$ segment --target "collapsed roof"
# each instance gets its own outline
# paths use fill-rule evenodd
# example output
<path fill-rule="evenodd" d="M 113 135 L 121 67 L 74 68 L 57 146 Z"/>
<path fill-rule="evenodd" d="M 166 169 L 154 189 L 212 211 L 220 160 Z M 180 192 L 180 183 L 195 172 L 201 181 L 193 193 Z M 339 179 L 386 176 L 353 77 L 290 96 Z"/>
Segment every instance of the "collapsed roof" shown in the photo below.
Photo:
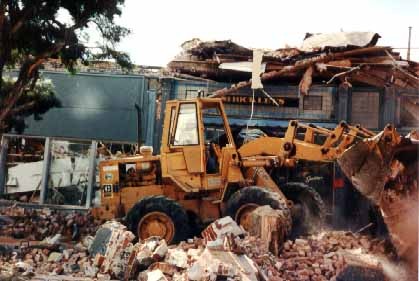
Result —
<path fill-rule="evenodd" d="M 327 34 L 307 34 L 300 48 L 283 48 L 275 50 L 264 50 L 261 81 L 282 81 L 299 83 L 301 94 L 307 94 L 313 81 L 329 84 L 333 83 L 338 84 L 343 83 L 351 87 L 352 83 L 377 87 L 383 87 L 392 85 L 404 89 L 419 89 L 419 63 L 411 61 L 403 60 L 398 52 L 394 52 L 390 46 L 376 46 L 380 34 L 369 32 L 339 32 Z M 252 49 L 243 47 L 229 40 L 204 42 L 198 39 L 192 39 L 182 44 L 183 52 L 168 64 L 169 70 L 175 73 L 185 74 L 217 81 L 240 82 L 234 88 L 218 91 L 217 95 L 224 94 L 250 85 L 252 61 Z"/>

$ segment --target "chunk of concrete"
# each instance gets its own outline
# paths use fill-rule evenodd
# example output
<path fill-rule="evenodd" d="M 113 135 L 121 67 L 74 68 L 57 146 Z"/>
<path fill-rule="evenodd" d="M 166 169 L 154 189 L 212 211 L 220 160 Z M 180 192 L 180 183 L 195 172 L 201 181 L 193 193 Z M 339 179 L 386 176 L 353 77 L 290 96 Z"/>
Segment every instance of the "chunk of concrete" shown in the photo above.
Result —
<path fill-rule="evenodd" d="M 188 266 L 188 258 L 186 252 L 181 249 L 174 248 L 176 249 L 169 249 L 165 259 L 165 262 L 180 268 L 187 268 Z"/>
<path fill-rule="evenodd" d="M 153 254 L 153 259 L 158 260 L 162 260 L 164 258 L 168 251 L 168 247 L 166 242 L 165 240 L 161 240 L 158 246 L 154 249 Z"/>
<path fill-rule="evenodd" d="M 63 256 L 63 254 L 58 252 L 51 252 L 48 258 L 48 262 L 60 262 L 62 260 Z"/>
<path fill-rule="evenodd" d="M 276 210 L 267 205 L 256 208 L 251 214 L 250 219 L 250 225 L 249 234 L 255 236 L 260 237 L 264 241 L 266 241 L 267 249 L 276 255 L 278 255 L 280 246 L 285 242 L 286 237 L 291 229 L 291 226 L 288 219 L 286 214 L 284 214 L 282 210 Z"/>
<path fill-rule="evenodd" d="M 118 222 L 114 221 L 110 221 L 101 226 L 96 235 L 89 249 L 90 255 L 95 257 L 95 264 L 100 267 L 99 272 L 102 274 L 109 274 L 111 277 L 120 279 L 123 278 L 133 247 L 131 241 L 135 238 L 134 234 L 127 230 L 125 226 Z"/>
<path fill-rule="evenodd" d="M 206 248 L 198 259 L 187 271 L 189 280 L 198 281 L 221 277 L 228 278 L 237 278 L 244 281 L 258 281 L 257 275 L 258 271 L 253 262 L 245 255 L 237 255 L 231 252 L 213 250 Z"/>
<path fill-rule="evenodd" d="M 236 237 L 240 236 L 245 234 L 245 232 L 231 217 L 227 216 L 219 219 L 210 224 L 201 234 L 203 238 L 207 241 L 214 241 L 218 239 L 222 240 L 229 234 L 230 234 Z"/>
<path fill-rule="evenodd" d="M 167 279 L 161 270 L 157 269 L 155 270 L 154 270 L 147 272 L 147 281 L 167 281 Z"/>

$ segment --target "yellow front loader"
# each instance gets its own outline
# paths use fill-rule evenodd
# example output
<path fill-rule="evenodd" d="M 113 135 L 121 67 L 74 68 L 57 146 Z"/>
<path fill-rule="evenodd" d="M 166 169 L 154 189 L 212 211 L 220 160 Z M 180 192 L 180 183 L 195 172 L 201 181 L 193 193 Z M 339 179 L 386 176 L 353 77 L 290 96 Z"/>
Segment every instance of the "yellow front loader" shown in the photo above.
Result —
<path fill-rule="evenodd" d="M 359 139 L 373 136 L 373 133 L 359 127 L 350 126 L 343 122 L 333 130 L 303 124 L 291 120 L 283 138 L 265 136 L 246 142 L 238 149 L 235 144 L 222 101 L 216 98 L 199 98 L 191 100 L 181 100 L 168 101 L 166 105 L 160 155 L 153 155 L 150 147 L 142 147 L 138 156 L 108 160 L 100 163 L 101 206 L 94 210 L 95 216 L 105 219 L 124 217 L 129 228 L 142 239 L 151 236 L 160 236 L 173 243 L 186 239 L 192 234 L 195 225 L 206 224 L 227 214 L 247 228 L 250 212 L 258 206 L 269 204 L 272 208 L 282 210 L 284 221 L 284 233 L 288 233 L 292 223 L 303 232 L 309 231 L 320 224 L 324 217 L 324 208 L 322 200 L 315 190 L 302 183 L 288 183 L 279 187 L 268 173 L 275 167 L 294 167 L 296 160 L 325 161 L 333 161 L 352 144 Z M 322 144 L 315 143 L 316 136 L 321 136 Z M 215 121 L 218 125 L 216 129 L 210 124 Z"/>

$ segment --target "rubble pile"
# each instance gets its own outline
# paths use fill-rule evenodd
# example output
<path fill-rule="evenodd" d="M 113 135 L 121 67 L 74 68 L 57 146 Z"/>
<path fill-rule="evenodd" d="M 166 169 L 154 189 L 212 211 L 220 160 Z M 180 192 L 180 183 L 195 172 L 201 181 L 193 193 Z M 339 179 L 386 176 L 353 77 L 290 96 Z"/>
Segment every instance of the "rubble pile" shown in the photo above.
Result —
<path fill-rule="evenodd" d="M 87 250 L 92 239 L 83 239 L 83 241 L 73 245 L 57 244 L 38 243 L 21 246 L 18 251 L 13 253 L 0 255 L 0 280 L 8 280 L 13 277 L 30 278 L 36 275 L 39 276 L 45 275 L 52 276 L 65 275 L 77 277 L 92 277 L 97 275 L 98 271 L 93 265 L 93 261 L 89 256 Z"/>
<path fill-rule="evenodd" d="M 228 216 L 211 223 L 202 233 L 202 238 L 189 239 L 176 245 L 168 245 L 166 241 L 154 236 L 135 243 L 135 236 L 121 223 L 114 221 L 108 222 L 99 227 L 94 238 L 88 236 L 76 243 L 58 243 L 57 241 L 29 244 L 8 255 L 3 255 L 0 260 L 0 280 L 18 276 L 24 279 L 45 277 L 45 279 L 55 277 L 67 280 L 88 278 L 149 281 L 184 280 L 246 280 L 251 281 L 314 280 L 330 280 L 342 274 L 350 275 L 360 267 L 348 268 L 354 258 L 369 254 L 384 256 L 389 255 L 382 241 L 347 232 L 326 232 L 303 239 L 287 240 L 279 250 L 279 257 L 268 250 L 273 244 L 268 239 L 249 235 Z M 367 273 L 376 272 L 377 277 L 384 275 L 379 263 L 373 263 Z M 361 265 L 361 271 L 366 269 Z"/>
<path fill-rule="evenodd" d="M 251 259 L 255 261 L 266 280 L 329 280 L 333 277 L 337 276 L 348 264 L 346 256 L 351 253 L 355 253 L 360 256 L 367 254 L 371 254 L 384 257 L 392 255 L 384 241 L 377 239 L 372 239 L 366 236 L 354 234 L 350 232 L 331 231 L 315 235 L 302 239 L 289 240 L 285 242 L 278 257 L 268 252 L 264 251 L 266 247 L 265 242 L 258 238 L 250 236 L 245 238 L 242 244 L 246 253 Z"/>
<path fill-rule="evenodd" d="M 90 213 L 69 212 L 55 211 L 47 208 L 41 209 L 30 209 L 13 206 L 4 208 L 0 208 L 0 236 L 12 237 L 16 239 L 22 239 L 38 241 L 54 237 L 58 238 L 57 233 L 66 239 L 76 240 L 87 235 L 94 235 L 99 224 Z"/>
<path fill-rule="evenodd" d="M 406 89 L 417 89 L 419 85 L 419 63 L 403 60 L 400 55 L 390 47 L 376 45 L 380 35 L 372 32 L 339 32 L 328 34 L 307 34 L 300 48 L 288 47 L 275 50 L 264 50 L 261 68 L 263 73 L 261 77 L 262 81 L 276 80 L 299 81 L 299 89 L 302 94 L 308 94 L 313 81 L 324 83 L 342 83 L 350 88 L 353 83 L 365 84 L 381 88 L 390 85 Z M 229 40 L 219 41 L 202 41 L 198 39 L 192 39 L 182 44 L 183 51 L 167 65 L 172 72 L 192 76 L 212 79 L 217 81 L 240 82 L 230 88 L 217 91 L 215 96 L 222 96 L 250 85 L 250 81 L 252 69 L 252 50 L 238 45 Z"/>

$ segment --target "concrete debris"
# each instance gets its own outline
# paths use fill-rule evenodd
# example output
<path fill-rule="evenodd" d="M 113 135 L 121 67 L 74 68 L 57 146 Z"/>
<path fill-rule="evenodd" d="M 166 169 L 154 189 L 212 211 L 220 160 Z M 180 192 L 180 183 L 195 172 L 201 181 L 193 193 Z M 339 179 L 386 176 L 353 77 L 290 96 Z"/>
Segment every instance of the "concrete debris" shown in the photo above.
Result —
<path fill-rule="evenodd" d="M 59 233 L 56 234 L 50 237 L 46 237 L 46 238 L 42 240 L 43 243 L 52 245 L 60 243 L 62 239 L 62 235 Z"/>
<path fill-rule="evenodd" d="M 161 270 L 157 269 L 152 271 L 151 271 L 147 273 L 147 281 L 166 281 L 167 279 Z"/>
<path fill-rule="evenodd" d="M 240 280 L 253 280 L 257 281 L 257 270 L 252 260 L 251 260 L 245 255 L 237 255 L 231 252 L 225 251 L 213 250 L 206 248 L 198 259 L 188 270 L 188 276 L 189 280 L 194 280 L 198 281 L 203 280 L 216 280 L 221 277 Z"/>
<path fill-rule="evenodd" d="M 231 250 L 234 246 L 234 241 L 236 237 L 243 236 L 245 232 L 231 217 L 227 216 L 228 217 L 221 218 L 217 220 L 208 226 L 201 234 L 208 248 L 217 249 Z"/>
<path fill-rule="evenodd" d="M 48 262 L 60 262 L 62 260 L 63 256 L 63 254 L 61 253 L 56 252 L 52 252 L 52 254 L 51 252 L 48 258 Z"/>
<path fill-rule="evenodd" d="M 90 250 L 91 256 L 94 252 L 95 264 L 99 269 L 99 272 L 103 274 L 108 274 L 113 277 L 120 279 L 124 277 L 126 268 L 128 264 L 128 259 L 131 254 L 134 245 L 131 243 L 135 238 L 134 234 L 127 230 L 125 226 L 118 222 L 114 221 L 110 221 L 101 226 L 102 231 L 101 231 L 99 236 L 96 236 L 92 243 L 92 246 Z M 99 251 L 93 247 L 104 242 L 104 248 Z M 103 235 L 104 232 L 109 235 Z"/>
<path fill-rule="evenodd" d="M 266 276 L 267 280 L 330 280 L 334 277 L 347 266 L 345 255 L 342 250 L 359 249 L 359 254 L 372 254 L 380 256 L 391 256 L 393 252 L 387 252 L 383 241 L 376 239 L 371 239 L 366 236 L 358 235 L 348 232 L 340 232 L 334 231 L 311 236 L 305 239 L 298 239 L 286 241 L 278 257 L 270 253 L 266 254 L 264 250 L 266 246 L 265 241 L 255 237 L 246 237 L 243 241 L 243 246 L 248 256 L 256 262 L 263 276 Z"/>
<path fill-rule="evenodd" d="M 202 238 L 194 238 L 169 247 L 164 239 L 153 237 L 134 243 L 134 235 L 121 223 L 114 221 L 108 222 L 99 227 L 95 237 L 85 238 L 83 242 L 62 243 L 57 246 L 43 243 L 23 247 L 22 251 L 0 256 L 0 280 L 17 277 L 22 279 L 39 278 L 34 280 L 88 280 L 84 278 L 107 280 L 113 279 L 124 280 L 142 280 L 146 281 L 227 280 L 271 281 L 296 280 L 357 280 L 346 278 L 364 273 L 377 277 L 387 275 L 382 265 L 385 256 L 393 257 L 394 253 L 387 250 L 388 246 L 383 241 L 347 232 L 326 232 L 305 238 L 290 240 L 280 243 L 275 233 L 278 215 L 275 211 L 266 206 L 255 210 L 253 215 L 253 229 L 250 236 L 229 217 L 222 218 L 209 225 L 202 233 Z M 369 263 L 359 257 L 368 257 Z"/>
<path fill-rule="evenodd" d="M 287 224 L 287 218 L 282 210 L 274 210 L 269 205 L 259 207 L 252 212 L 251 216 L 249 234 L 253 236 L 259 237 L 266 242 L 267 249 L 265 251 L 269 251 L 278 256 L 280 247 L 285 241 L 286 235 L 290 232 L 291 228 L 291 224 Z"/>
<path fill-rule="evenodd" d="M 166 262 L 179 268 L 187 268 L 188 266 L 187 260 L 188 261 L 187 253 L 181 249 L 169 249 L 165 261 Z"/>

